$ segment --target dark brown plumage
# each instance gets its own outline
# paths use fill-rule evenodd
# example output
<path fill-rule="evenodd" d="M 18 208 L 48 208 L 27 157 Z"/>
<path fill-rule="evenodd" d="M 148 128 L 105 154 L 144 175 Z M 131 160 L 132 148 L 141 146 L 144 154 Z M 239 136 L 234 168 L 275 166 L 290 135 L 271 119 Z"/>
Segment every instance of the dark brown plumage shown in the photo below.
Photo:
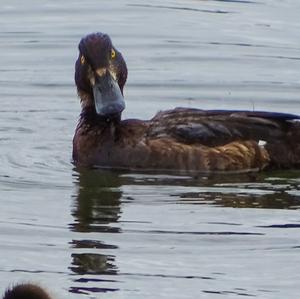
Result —
<path fill-rule="evenodd" d="M 76 64 L 75 77 L 78 93 L 81 99 L 82 111 L 73 141 L 73 158 L 76 165 L 149 170 L 177 170 L 202 172 L 211 171 L 244 171 L 268 167 L 279 168 L 300 167 L 300 127 L 299 116 L 280 113 L 264 112 L 203 110 L 186 108 L 179 108 L 160 112 L 149 121 L 135 120 L 121 120 L 121 114 L 125 106 L 123 95 L 123 89 L 127 76 L 127 68 L 121 53 L 116 50 L 107 35 L 100 33 L 84 36 L 79 45 L 79 56 Z"/>
<path fill-rule="evenodd" d="M 3 299 L 51 299 L 50 295 L 42 288 L 34 284 L 31 284 L 28 283 L 24 284 L 20 284 L 7 289 L 3 295 Z"/>

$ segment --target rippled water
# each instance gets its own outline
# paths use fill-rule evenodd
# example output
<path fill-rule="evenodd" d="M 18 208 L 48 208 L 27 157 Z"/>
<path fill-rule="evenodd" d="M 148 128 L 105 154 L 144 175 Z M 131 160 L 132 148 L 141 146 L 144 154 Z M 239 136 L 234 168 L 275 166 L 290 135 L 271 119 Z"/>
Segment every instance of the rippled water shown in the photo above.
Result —
<path fill-rule="evenodd" d="M 300 264 L 300 171 L 240 175 L 188 176 L 171 174 L 114 172 L 97 170 L 76 170 L 71 163 L 71 142 L 80 108 L 73 82 L 74 63 L 79 39 L 88 32 L 102 31 L 110 34 L 116 47 L 122 51 L 129 68 L 129 79 L 125 93 L 127 101 L 126 117 L 148 118 L 161 109 L 179 106 L 197 107 L 206 109 L 227 108 L 282 111 L 300 114 L 299 90 L 300 86 L 300 69 L 299 22 L 300 4 L 297 0 L 215 1 L 206 0 L 132 1 L 32 1 L 2 0 L 0 4 L 0 37 L 1 41 L 0 88 L 1 105 L 0 110 L 0 194 L 1 198 L 0 221 L 0 273 L 1 291 L 12 282 L 33 281 L 47 287 L 58 298 L 234 298 L 245 296 L 264 298 L 295 298 L 299 294 Z"/>

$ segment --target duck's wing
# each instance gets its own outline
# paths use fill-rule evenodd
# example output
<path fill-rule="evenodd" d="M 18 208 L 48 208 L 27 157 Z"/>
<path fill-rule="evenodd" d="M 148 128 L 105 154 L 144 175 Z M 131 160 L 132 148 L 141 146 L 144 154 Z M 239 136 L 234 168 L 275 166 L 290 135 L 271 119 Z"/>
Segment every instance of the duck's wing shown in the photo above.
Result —
<path fill-rule="evenodd" d="M 259 111 L 218 110 L 205 110 L 185 108 L 176 108 L 176 109 L 159 112 L 150 122 L 148 132 L 148 136 L 153 138 L 168 137 L 183 143 L 190 144 L 200 143 L 209 146 L 214 146 L 223 145 L 233 141 L 242 140 L 250 140 L 271 142 L 285 139 L 294 123 L 294 120 L 299 120 L 300 116 L 290 114 Z"/>
<path fill-rule="evenodd" d="M 214 147 L 223 146 L 227 152 L 227 145 L 233 142 L 238 145 L 246 141 L 251 141 L 257 144 L 261 141 L 266 151 L 270 161 L 269 166 L 277 168 L 283 168 L 300 167 L 300 116 L 291 114 L 267 112 L 262 111 L 210 110 L 204 110 L 185 108 L 176 108 L 176 109 L 160 112 L 151 120 L 147 133 L 149 137 L 153 139 L 168 138 L 180 143 L 193 145 L 197 146 L 199 144 L 214 148 Z"/>

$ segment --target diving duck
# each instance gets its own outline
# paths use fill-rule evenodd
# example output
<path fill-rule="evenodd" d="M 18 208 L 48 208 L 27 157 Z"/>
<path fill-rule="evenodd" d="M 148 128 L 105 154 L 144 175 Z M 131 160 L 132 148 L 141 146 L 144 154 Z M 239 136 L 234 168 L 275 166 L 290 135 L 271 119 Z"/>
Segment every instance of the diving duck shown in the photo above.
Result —
<path fill-rule="evenodd" d="M 42 288 L 41 287 L 34 284 L 28 283 L 24 283 L 26 284 L 19 284 L 7 289 L 4 294 L 2 299 L 51 299 L 50 295 Z"/>
<path fill-rule="evenodd" d="M 82 110 L 73 141 L 73 159 L 76 166 L 95 166 L 112 168 L 168 171 L 170 170 L 194 172 L 229 171 L 239 171 L 260 170 L 266 168 L 300 168 L 300 116 L 291 114 L 259 111 L 211 110 L 205 110 L 186 108 L 178 108 L 159 112 L 150 120 L 131 119 L 121 120 L 121 114 L 125 107 L 123 92 L 127 77 L 127 66 L 121 53 L 114 47 L 110 38 L 107 34 L 99 33 L 92 33 L 82 38 L 79 44 L 79 55 L 75 65 L 75 81 L 81 102 Z"/>

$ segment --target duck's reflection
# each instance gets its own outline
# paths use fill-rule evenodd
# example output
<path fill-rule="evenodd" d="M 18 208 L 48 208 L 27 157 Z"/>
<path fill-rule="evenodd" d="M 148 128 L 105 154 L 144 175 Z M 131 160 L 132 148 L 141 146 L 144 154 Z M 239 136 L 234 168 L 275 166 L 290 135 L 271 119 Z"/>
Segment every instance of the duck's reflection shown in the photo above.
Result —
<path fill-rule="evenodd" d="M 77 286 L 71 287 L 70 292 L 81 293 L 100 292 L 117 291 L 118 289 L 113 287 L 111 288 L 107 286 L 114 281 L 110 276 L 118 274 L 118 269 L 115 263 L 115 256 L 111 250 L 115 250 L 119 247 L 114 244 L 107 244 L 106 239 L 102 233 L 121 233 L 121 229 L 118 223 L 121 211 L 120 206 L 120 200 L 122 195 L 120 178 L 118 174 L 107 171 L 91 170 L 78 171 L 77 188 L 77 193 L 74 198 L 72 212 L 75 221 L 70 225 L 70 230 L 84 234 L 82 239 L 75 239 L 71 241 L 71 245 L 75 250 L 71 256 L 72 262 L 70 269 L 74 274 L 80 275 L 79 279 L 74 280 Z M 90 282 L 97 283 L 97 287 L 85 285 Z"/>
<path fill-rule="evenodd" d="M 179 203 L 184 204 L 196 204 L 213 205 L 217 207 L 242 208 L 249 208 L 272 209 L 299 209 L 300 205 L 299 196 L 294 196 L 287 193 L 283 191 L 273 192 L 269 194 L 258 194 L 244 193 L 240 191 L 240 193 L 233 193 L 225 194 L 221 192 L 210 193 L 194 192 L 181 193 L 175 195 L 180 197 Z"/>
<path fill-rule="evenodd" d="M 78 237 L 70 242 L 73 249 L 70 269 L 76 277 L 74 281 L 75 286 L 70 289 L 71 292 L 90 294 L 96 292 L 117 291 L 120 284 L 119 280 L 125 276 L 120 275 L 116 260 L 121 240 L 122 227 L 126 227 L 120 220 L 123 203 L 128 208 L 128 199 L 137 203 L 145 201 L 144 194 L 153 196 L 147 198 L 148 202 L 152 200 L 154 205 L 157 200 L 167 203 L 174 202 L 184 205 L 212 205 L 216 207 L 278 209 L 284 209 L 299 208 L 299 172 L 282 175 L 278 172 L 271 175 L 253 174 L 225 175 L 182 176 L 134 173 L 121 173 L 99 170 L 85 170 L 77 172 L 78 176 L 76 180 L 77 192 L 74 198 L 72 210 L 74 221 L 70 226 L 71 230 L 77 233 Z M 220 211 L 216 209 L 216 217 Z M 191 211 L 196 207 L 190 206 Z"/>
<path fill-rule="evenodd" d="M 86 170 L 79 173 L 78 184 L 78 194 L 74 197 L 76 198 L 73 209 L 72 214 L 75 220 L 74 224 L 71 225 L 73 230 L 79 232 L 119 232 L 119 228 L 115 226 L 111 226 L 110 224 L 118 222 L 120 215 L 120 200 L 122 193 L 119 188 L 120 188 L 121 184 L 119 176 L 115 173 L 92 170 Z"/>
<path fill-rule="evenodd" d="M 76 273 L 81 275 L 86 274 L 117 274 L 116 267 L 114 264 L 115 258 L 114 256 L 110 255 L 99 254 L 93 253 L 83 253 L 75 254 L 75 252 L 72 256 L 73 262 L 71 263 L 75 266 L 69 268 Z"/>
<path fill-rule="evenodd" d="M 179 203 L 186 204 L 199 204 L 212 205 L 221 207 L 240 208 L 280 209 L 300 209 L 299 193 L 300 189 L 299 182 L 299 171 L 287 171 L 281 172 L 277 171 L 263 174 L 259 173 L 245 174 L 237 176 L 229 175 L 227 176 L 213 175 L 207 178 L 203 183 L 201 190 L 198 192 L 180 192 L 172 194 L 179 197 Z"/>

